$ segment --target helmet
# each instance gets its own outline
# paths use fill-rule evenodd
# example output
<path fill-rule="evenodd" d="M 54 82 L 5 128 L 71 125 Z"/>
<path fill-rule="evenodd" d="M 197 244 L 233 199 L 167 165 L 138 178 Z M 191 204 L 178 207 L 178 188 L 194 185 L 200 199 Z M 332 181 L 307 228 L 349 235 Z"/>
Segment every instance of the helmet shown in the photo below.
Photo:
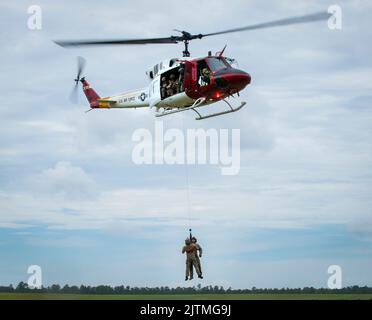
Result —
<path fill-rule="evenodd" d="M 166 77 L 162 77 L 164 78 L 160 79 L 164 82 L 167 80 Z"/>
<path fill-rule="evenodd" d="M 187 245 L 191 245 L 189 244 L 191 243 L 189 238 L 188 237 L 185 241 L 186 246 Z"/>
<path fill-rule="evenodd" d="M 195 243 L 197 242 L 197 238 L 196 237 L 192 237 L 191 240 L 194 244 Z"/>
<path fill-rule="evenodd" d="M 170 79 L 173 79 L 171 80 L 175 79 L 175 75 L 173 74 L 171 74 L 170 77 Z"/>

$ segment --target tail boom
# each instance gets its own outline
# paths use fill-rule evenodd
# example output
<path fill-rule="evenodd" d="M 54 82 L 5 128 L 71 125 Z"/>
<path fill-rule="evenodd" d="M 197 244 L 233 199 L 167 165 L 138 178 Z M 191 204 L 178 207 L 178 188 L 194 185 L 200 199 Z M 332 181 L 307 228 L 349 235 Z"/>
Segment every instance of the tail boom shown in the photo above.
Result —
<path fill-rule="evenodd" d="M 148 88 L 145 88 L 122 94 L 114 96 L 109 97 L 101 98 L 94 89 L 90 87 L 89 83 L 83 77 L 80 81 L 82 82 L 83 88 L 84 93 L 92 109 L 97 108 L 134 108 L 147 107 L 149 106 L 148 99 Z"/>

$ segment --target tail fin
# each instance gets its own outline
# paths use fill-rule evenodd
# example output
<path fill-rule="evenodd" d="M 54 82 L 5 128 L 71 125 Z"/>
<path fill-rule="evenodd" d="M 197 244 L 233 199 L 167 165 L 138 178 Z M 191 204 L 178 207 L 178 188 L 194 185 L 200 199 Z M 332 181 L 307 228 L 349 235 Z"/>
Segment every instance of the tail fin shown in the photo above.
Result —
<path fill-rule="evenodd" d="M 89 103 L 91 108 L 95 108 L 99 106 L 98 98 L 99 100 L 100 98 L 100 97 L 96 92 L 95 90 L 91 88 L 89 84 L 85 79 L 84 77 L 80 80 L 83 86 L 83 90 Z"/>

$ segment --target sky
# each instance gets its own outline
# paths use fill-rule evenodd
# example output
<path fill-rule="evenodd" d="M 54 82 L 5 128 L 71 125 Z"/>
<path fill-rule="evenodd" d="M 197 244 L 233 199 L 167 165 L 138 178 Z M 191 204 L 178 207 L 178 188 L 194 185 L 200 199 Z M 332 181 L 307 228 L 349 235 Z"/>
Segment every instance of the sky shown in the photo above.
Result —
<path fill-rule="evenodd" d="M 357 0 L 337 1 L 343 11 L 343 30 L 328 30 L 326 22 L 217 36 L 193 41 L 190 46 L 191 55 L 204 56 L 209 50 L 220 51 L 227 43 L 226 55 L 236 58 L 240 68 L 250 73 L 253 81 L 240 95 L 248 105 L 237 113 L 196 122 L 193 114 L 187 112 L 155 120 L 154 110 L 97 110 L 87 113 L 88 105 L 81 92 L 79 105 L 72 105 L 68 99 L 76 72 L 76 56 L 81 55 L 88 61 L 85 74 L 92 87 L 103 97 L 148 85 L 145 71 L 163 59 L 181 56 L 182 45 L 162 45 L 63 49 L 52 42 L 57 39 L 157 37 L 174 34 L 173 28 L 195 33 L 205 33 L 325 10 L 336 2 L 312 1 L 221 1 L 189 0 L 187 5 L 173 1 L 123 1 L 90 1 L 89 6 L 81 1 L 4 1 L 0 3 L 0 89 L 2 100 L 0 110 L 0 286 L 28 280 L 27 267 L 36 264 L 42 268 L 44 285 L 62 284 L 154 286 L 203 285 L 219 285 L 232 288 L 327 286 L 329 265 L 339 265 L 342 269 L 342 285 L 372 285 L 372 61 L 371 31 L 372 3 Z M 135 143 L 130 138 L 138 127 L 154 131 L 155 121 L 161 121 L 166 129 L 204 128 L 241 129 L 241 169 L 237 176 L 223 176 L 217 165 L 135 165 L 130 157 Z M 180 252 L 190 224 L 204 251 L 202 262 L 205 280 L 184 283 L 185 258 Z M 27 28 L 28 6 L 37 4 L 42 8 L 42 30 L 31 30 Z"/>

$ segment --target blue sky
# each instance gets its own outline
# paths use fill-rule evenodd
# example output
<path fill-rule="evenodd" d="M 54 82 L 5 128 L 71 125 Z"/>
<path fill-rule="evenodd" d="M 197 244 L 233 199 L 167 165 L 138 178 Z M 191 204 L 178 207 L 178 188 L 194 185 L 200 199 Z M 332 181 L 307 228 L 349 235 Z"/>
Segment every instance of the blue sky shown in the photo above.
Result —
<path fill-rule="evenodd" d="M 153 110 L 119 110 L 84 112 L 88 107 L 82 94 L 78 107 L 69 103 L 68 96 L 73 84 L 77 55 L 83 55 L 88 61 L 86 72 L 89 83 L 104 96 L 147 85 L 145 71 L 163 58 L 179 56 L 181 45 L 92 48 L 67 50 L 57 46 L 50 40 L 69 38 L 167 36 L 176 28 L 199 33 L 323 10 L 329 5 L 322 1 L 284 1 L 217 1 L 211 10 L 209 1 L 191 1 L 188 7 L 180 11 L 176 2 L 90 2 L 89 7 L 77 0 L 68 4 L 49 1 L 30 2 L 20 1 L 0 4 L 1 73 L 0 179 L 0 285 L 27 280 L 27 266 L 37 264 L 43 268 L 44 284 L 61 283 L 78 284 L 183 285 L 184 259 L 180 252 L 188 227 L 185 168 L 181 166 L 158 165 L 138 166 L 131 162 L 132 132 L 138 128 L 154 129 Z M 189 166 L 191 219 L 193 228 L 205 250 L 203 265 L 206 277 L 202 283 L 238 287 L 326 286 L 328 265 L 337 264 L 343 268 L 343 284 L 372 285 L 372 175 L 372 103 L 372 55 L 370 22 L 372 6 L 362 1 L 337 1 L 343 10 L 343 30 L 329 31 L 324 23 L 320 23 L 207 38 L 191 43 L 191 53 L 198 56 L 206 54 L 208 50 L 218 51 L 227 43 L 226 54 L 237 59 L 240 68 L 249 71 L 253 82 L 241 95 L 248 105 L 237 114 L 196 122 L 186 113 L 164 119 L 164 128 L 241 128 L 241 170 L 238 176 L 221 176 L 217 165 Z M 38 3 L 43 10 L 43 29 L 36 31 L 27 29 L 27 7 Z M 194 15 L 193 5 L 197 6 L 202 14 Z"/>

